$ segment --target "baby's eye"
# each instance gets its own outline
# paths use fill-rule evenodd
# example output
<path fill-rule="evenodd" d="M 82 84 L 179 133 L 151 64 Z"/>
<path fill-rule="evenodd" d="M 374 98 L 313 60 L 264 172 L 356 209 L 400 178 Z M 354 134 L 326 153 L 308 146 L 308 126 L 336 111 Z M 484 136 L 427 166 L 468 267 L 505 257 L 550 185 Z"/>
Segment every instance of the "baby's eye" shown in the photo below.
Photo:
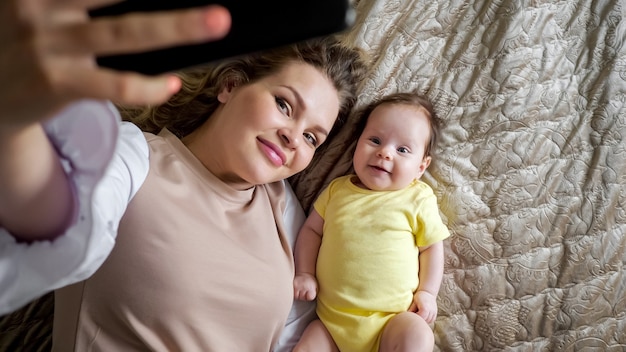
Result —
<path fill-rule="evenodd" d="M 404 147 L 400 147 L 396 150 L 400 153 L 410 153 L 410 150 L 408 148 Z"/>
<path fill-rule="evenodd" d="M 370 137 L 369 139 L 372 143 L 377 144 L 377 145 L 381 143 L 380 139 L 377 137 Z"/>
<path fill-rule="evenodd" d="M 288 116 L 291 116 L 291 111 L 290 106 L 286 100 L 278 96 L 275 96 L 275 100 L 278 108 L 285 114 Z"/>
<path fill-rule="evenodd" d="M 312 146 L 317 147 L 318 143 L 317 139 L 314 134 L 310 133 L 305 133 L 303 134 L 308 143 L 310 143 Z"/>

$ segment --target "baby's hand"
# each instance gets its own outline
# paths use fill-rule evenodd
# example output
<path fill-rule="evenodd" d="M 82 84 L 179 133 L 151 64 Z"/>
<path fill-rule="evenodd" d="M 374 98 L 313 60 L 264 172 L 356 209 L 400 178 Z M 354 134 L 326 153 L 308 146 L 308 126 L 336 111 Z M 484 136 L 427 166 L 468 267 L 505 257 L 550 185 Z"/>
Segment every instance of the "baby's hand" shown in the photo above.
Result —
<path fill-rule="evenodd" d="M 409 311 L 415 312 L 425 320 L 429 324 L 435 321 L 437 314 L 437 307 L 436 296 L 431 293 L 426 291 L 422 291 L 418 290 L 414 295 L 413 303 L 410 305 Z"/>
<path fill-rule="evenodd" d="M 316 279 L 313 274 L 305 273 L 300 273 L 295 276 L 293 284 L 294 290 L 294 298 L 298 300 L 303 300 L 310 301 L 314 300 L 317 294 L 318 285 Z"/>

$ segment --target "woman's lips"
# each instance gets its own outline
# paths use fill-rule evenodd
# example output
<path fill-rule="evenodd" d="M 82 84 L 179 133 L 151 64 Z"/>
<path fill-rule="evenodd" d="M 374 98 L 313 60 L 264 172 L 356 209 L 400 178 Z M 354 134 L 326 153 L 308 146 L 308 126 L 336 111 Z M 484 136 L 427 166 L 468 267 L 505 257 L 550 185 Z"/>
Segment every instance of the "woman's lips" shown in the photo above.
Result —
<path fill-rule="evenodd" d="M 276 166 L 280 166 L 285 165 L 286 161 L 286 157 L 284 153 L 280 149 L 279 147 L 272 143 L 264 139 L 258 138 L 260 145 L 261 149 L 271 162 Z"/>

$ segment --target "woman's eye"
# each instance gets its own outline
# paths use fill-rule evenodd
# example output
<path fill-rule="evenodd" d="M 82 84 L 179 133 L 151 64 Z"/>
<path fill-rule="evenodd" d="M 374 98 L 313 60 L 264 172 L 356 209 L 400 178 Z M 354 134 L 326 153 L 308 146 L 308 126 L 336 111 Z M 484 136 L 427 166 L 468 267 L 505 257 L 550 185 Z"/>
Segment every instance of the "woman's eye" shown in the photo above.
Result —
<path fill-rule="evenodd" d="M 292 116 L 291 115 L 290 107 L 286 100 L 280 97 L 276 96 L 275 99 L 277 106 L 280 110 L 288 116 Z"/>
<path fill-rule="evenodd" d="M 315 136 L 311 133 L 305 133 L 303 134 L 308 143 L 309 143 L 315 147 L 318 145 L 318 142 Z"/>
<path fill-rule="evenodd" d="M 396 150 L 400 153 L 408 153 L 410 152 L 408 148 L 404 147 L 400 147 Z"/>

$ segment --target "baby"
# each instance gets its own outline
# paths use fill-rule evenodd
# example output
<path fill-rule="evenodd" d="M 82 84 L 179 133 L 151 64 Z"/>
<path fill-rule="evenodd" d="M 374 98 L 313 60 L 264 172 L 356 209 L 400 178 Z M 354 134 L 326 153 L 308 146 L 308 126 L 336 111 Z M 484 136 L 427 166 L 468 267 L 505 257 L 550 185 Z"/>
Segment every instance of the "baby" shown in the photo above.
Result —
<path fill-rule="evenodd" d="M 317 297 L 317 314 L 319 318 L 308 325 L 294 351 L 432 351 L 434 347 L 434 335 L 429 324 L 435 321 L 437 314 L 436 299 L 443 276 L 443 240 L 450 235 L 439 214 L 436 196 L 428 185 L 419 180 L 431 162 L 433 150 L 439 134 L 439 121 L 429 101 L 420 95 L 408 93 L 396 93 L 373 103 L 364 110 L 363 119 L 364 125 L 353 156 L 354 175 L 343 176 L 332 181 L 315 202 L 314 208 L 299 233 L 295 249 L 296 273 L 294 281 L 294 296 L 300 300 L 312 300 Z"/>

